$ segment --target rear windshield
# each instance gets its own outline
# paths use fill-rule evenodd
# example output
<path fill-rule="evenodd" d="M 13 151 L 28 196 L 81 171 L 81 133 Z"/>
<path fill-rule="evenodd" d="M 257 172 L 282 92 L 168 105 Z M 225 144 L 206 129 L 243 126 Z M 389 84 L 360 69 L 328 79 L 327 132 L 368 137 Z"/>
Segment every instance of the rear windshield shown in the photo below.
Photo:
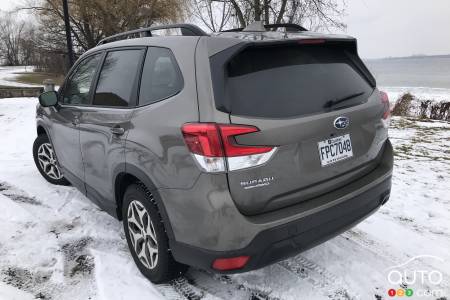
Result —
<path fill-rule="evenodd" d="M 256 47 L 246 49 L 231 59 L 226 66 L 223 90 L 223 99 L 227 112 L 236 115 L 280 118 L 307 115 L 355 105 L 367 101 L 374 88 L 362 72 L 368 69 L 357 64 L 362 64 L 359 58 L 344 48 L 339 46 L 309 45 L 284 46 Z"/>

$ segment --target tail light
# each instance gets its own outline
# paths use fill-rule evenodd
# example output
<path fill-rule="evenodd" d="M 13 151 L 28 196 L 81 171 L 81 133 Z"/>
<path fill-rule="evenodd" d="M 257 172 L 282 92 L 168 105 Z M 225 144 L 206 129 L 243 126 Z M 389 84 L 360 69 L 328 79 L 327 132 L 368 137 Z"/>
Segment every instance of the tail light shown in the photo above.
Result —
<path fill-rule="evenodd" d="M 244 267 L 248 261 L 250 257 L 248 256 L 238 256 L 240 257 L 224 258 L 219 258 L 214 260 L 212 267 L 217 270 L 222 271 L 233 270 L 240 269 Z"/>
<path fill-rule="evenodd" d="M 276 149 L 275 147 L 238 145 L 235 139 L 236 136 L 260 131 L 255 126 L 226 124 L 206 123 L 188 123 L 182 126 L 182 131 L 186 145 L 202 169 L 208 172 L 222 172 L 228 169 L 230 171 L 252 167 L 263 164 L 271 158 Z"/>
<path fill-rule="evenodd" d="M 384 127 L 388 128 L 390 123 L 390 104 L 388 95 L 386 92 L 380 91 L 380 97 L 381 101 L 384 106 L 384 109 L 382 118 L 382 122 L 384 126 Z"/>

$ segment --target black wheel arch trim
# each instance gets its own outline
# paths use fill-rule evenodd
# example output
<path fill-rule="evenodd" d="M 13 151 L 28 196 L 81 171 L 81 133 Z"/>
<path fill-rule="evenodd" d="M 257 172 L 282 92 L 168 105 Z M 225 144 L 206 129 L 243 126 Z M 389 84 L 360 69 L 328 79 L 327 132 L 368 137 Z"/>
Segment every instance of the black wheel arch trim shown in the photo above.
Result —
<path fill-rule="evenodd" d="M 41 128 L 48 137 L 50 141 L 50 138 L 49 131 L 45 124 L 45 122 L 41 119 L 38 118 L 36 121 L 36 131 L 37 135 L 40 135 L 41 130 L 40 130 Z"/>
<path fill-rule="evenodd" d="M 138 179 L 152 194 L 162 219 L 169 241 L 169 246 L 174 240 L 174 235 L 168 215 L 161 197 L 156 187 L 150 177 L 144 173 L 141 169 L 134 165 L 127 163 L 119 163 L 115 169 L 113 178 L 114 194 L 116 206 L 117 216 L 114 216 L 120 220 L 121 220 L 121 192 L 118 184 L 121 180 L 120 176 L 130 175 Z"/>

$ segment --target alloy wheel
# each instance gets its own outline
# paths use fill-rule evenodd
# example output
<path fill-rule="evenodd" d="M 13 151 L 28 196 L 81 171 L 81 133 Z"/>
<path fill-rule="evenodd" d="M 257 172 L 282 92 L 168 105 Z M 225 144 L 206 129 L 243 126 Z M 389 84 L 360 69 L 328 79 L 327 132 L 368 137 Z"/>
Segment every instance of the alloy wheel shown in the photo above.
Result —
<path fill-rule="evenodd" d="M 135 253 L 144 266 L 149 269 L 153 269 L 157 265 L 158 259 L 158 244 L 154 227 L 150 215 L 144 206 L 138 200 L 133 200 L 129 205 L 127 214 L 128 228 L 130 239 L 134 249 Z"/>
<path fill-rule="evenodd" d="M 61 179 L 63 177 L 58 166 L 55 154 L 54 153 L 52 146 L 50 143 L 44 143 L 39 146 L 37 153 L 38 155 L 38 161 L 41 168 L 46 175 L 52 179 L 57 180 Z"/>

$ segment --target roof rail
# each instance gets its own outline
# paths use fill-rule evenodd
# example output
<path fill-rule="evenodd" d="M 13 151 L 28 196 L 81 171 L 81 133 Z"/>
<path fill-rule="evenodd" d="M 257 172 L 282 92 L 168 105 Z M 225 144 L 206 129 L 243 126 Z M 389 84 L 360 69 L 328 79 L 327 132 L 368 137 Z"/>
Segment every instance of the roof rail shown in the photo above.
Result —
<path fill-rule="evenodd" d="M 179 23 L 181 24 L 171 24 L 167 25 L 155 26 L 128 31 L 110 36 L 103 39 L 99 41 L 98 45 L 106 44 L 106 43 L 117 40 L 125 39 L 129 36 L 135 35 L 139 34 L 139 37 L 152 37 L 152 31 L 179 28 L 183 36 L 205 36 L 209 35 L 202 30 L 202 29 L 195 25 L 191 24 Z"/>
<path fill-rule="evenodd" d="M 309 31 L 305 28 L 297 24 L 291 23 L 278 23 L 274 24 L 268 24 L 263 26 L 267 29 L 278 28 L 286 28 L 286 31 L 290 32 L 307 31 Z"/>
<path fill-rule="evenodd" d="M 286 28 L 286 31 L 290 32 L 309 31 L 305 28 L 297 24 L 291 23 L 277 23 L 275 24 L 265 24 L 263 25 L 266 30 L 268 29 L 285 28 Z M 239 32 L 244 30 L 246 28 L 233 28 L 235 29 L 224 30 L 220 32 Z"/>

